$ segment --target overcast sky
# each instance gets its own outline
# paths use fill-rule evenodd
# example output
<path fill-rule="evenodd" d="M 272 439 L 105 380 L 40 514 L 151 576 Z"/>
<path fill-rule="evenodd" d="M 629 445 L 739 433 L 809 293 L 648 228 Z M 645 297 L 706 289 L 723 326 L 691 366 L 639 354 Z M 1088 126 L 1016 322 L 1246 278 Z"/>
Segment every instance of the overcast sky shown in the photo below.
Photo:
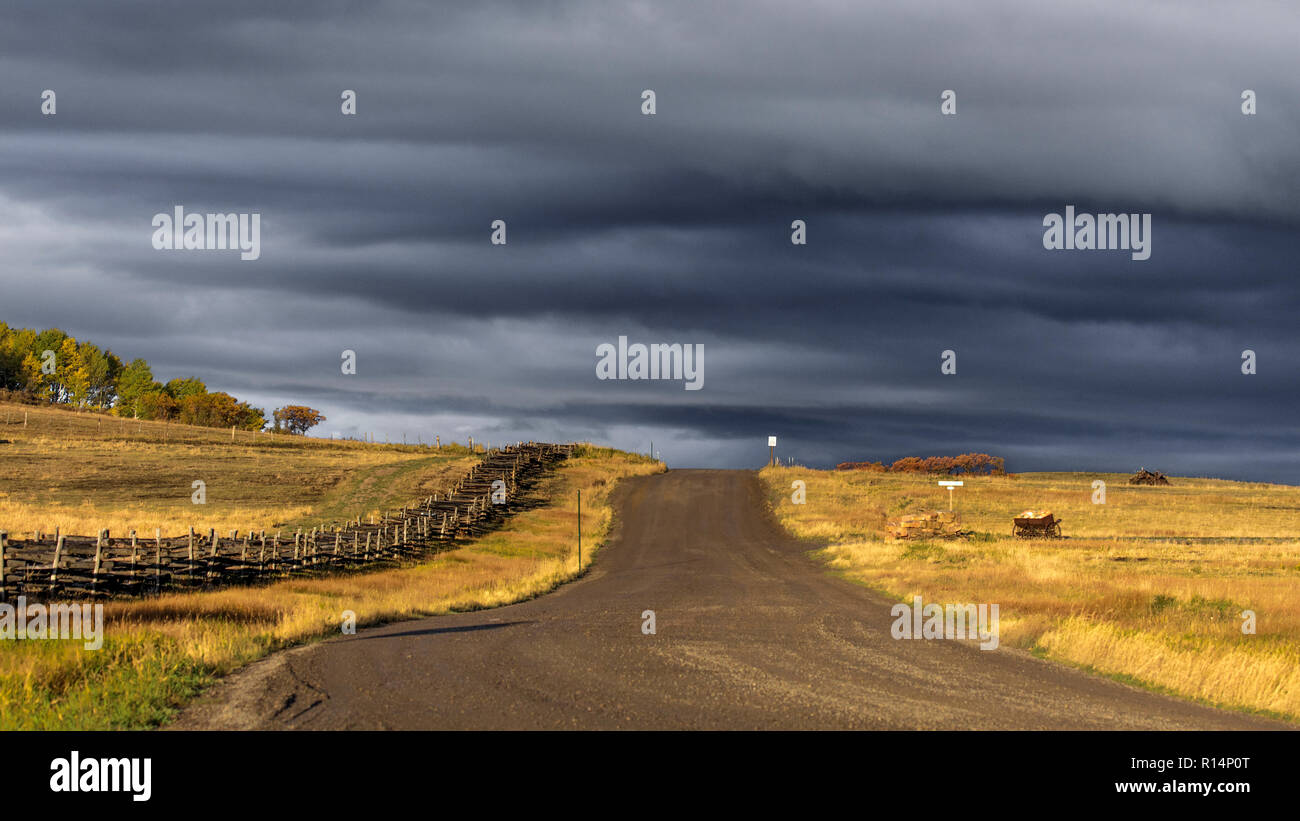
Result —
<path fill-rule="evenodd" d="M 660 453 L 673 467 L 761 465 L 772 433 L 783 455 L 814 466 L 981 450 L 1006 457 L 1009 470 L 1155 470 L 1300 483 L 1297 225 L 1300 220 L 1300 15 L 1283 3 L 1063 3 L 395 2 L 60 3 L 6 5 L 0 26 L 0 319 L 18 327 L 58 327 L 129 358 L 146 357 L 160 379 L 192 375 L 261 407 L 308 403 L 329 417 L 317 433 L 478 440 L 587 440 Z M 151 218 L 179 205 L 188 211 L 260 213 L 262 258 L 246 262 L 230 251 L 155 251 Z M 1151 213 L 1151 259 L 1135 262 L 1126 251 L 1045 251 L 1042 218 L 1069 205 L 1084 213 Z M 687 392 L 680 381 L 598 381 L 596 347 L 623 334 L 632 342 L 704 344 L 704 389 Z M 807 221 L 807 246 L 789 242 L 793 219 Z M 508 245 L 490 244 L 491 222 L 506 220 Z M 340 113 L 342 90 L 357 91 L 357 115 Z M 1257 351 L 1258 374 L 1241 374 L 1242 350 Z M 341 374 L 342 350 L 357 351 L 357 375 Z M 956 91 L 957 115 L 939 113 L 943 90 Z M 57 114 L 41 115 L 42 90 L 57 92 Z M 1258 114 L 1241 114 L 1242 90 L 1256 91 Z M 957 374 L 939 372 L 944 349 L 957 352 Z M 641 114 L 643 89 L 656 91 L 656 114 Z"/>

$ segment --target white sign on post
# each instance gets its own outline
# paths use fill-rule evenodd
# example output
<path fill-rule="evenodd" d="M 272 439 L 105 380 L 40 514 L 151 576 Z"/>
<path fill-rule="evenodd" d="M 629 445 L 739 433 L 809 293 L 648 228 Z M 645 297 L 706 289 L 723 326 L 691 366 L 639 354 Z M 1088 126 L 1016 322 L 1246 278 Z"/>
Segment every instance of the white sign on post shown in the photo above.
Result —
<path fill-rule="evenodd" d="M 959 486 L 964 486 L 964 481 L 942 480 L 938 481 L 938 485 L 946 487 L 949 489 L 950 501 L 949 511 L 953 511 L 953 488 Z"/>
<path fill-rule="evenodd" d="M 769 447 L 775 447 L 777 443 L 777 436 L 768 436 L 768 443 Z"/>

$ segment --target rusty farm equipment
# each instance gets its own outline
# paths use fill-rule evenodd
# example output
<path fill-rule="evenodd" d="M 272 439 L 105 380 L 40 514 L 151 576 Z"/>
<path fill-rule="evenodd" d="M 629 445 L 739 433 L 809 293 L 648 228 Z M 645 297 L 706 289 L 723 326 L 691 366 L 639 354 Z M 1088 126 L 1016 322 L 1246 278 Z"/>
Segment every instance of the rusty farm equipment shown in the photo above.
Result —
<path fill-rule="evenodd" d="M 1024 512 L 1013 518 L 1013 526 L 1012 535 L 1018 538 L 1062 538 L 1061 521 L 1050 512 L 1035 512 L 1031 510 Z"/>

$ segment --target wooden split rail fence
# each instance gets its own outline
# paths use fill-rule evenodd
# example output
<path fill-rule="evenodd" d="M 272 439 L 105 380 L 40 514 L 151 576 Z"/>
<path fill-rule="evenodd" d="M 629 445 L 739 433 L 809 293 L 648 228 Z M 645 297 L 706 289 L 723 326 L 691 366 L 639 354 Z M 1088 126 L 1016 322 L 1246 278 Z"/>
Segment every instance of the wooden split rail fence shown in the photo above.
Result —
<path fill-rule="evenodd" d="M 124 537 L 104 531 L 92 537 L 37 533 L 27 540 L 10 540 L 10 535 L 0 531 L 0 602 L 22 595 L 28 598 L 135 596 L 179 590 L 252 583 L 420 559 L 491 530 L 520 507 L 519 490 L 528 488 L 546 471 L 570 455 L 573 446 L 531 443 L 492 450 L 453 486 L 414 505 L 387 512 L 364 523 L 359 516 L 346 523 L 304 531 L 196 533 L 178 537 L 142 537 L 133 531 Z"/>

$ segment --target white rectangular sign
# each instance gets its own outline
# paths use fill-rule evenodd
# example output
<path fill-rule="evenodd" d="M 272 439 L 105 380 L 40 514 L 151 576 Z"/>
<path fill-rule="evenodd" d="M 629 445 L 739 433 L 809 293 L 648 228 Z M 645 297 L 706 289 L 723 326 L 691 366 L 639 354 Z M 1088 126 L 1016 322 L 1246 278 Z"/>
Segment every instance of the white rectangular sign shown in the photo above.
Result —
<path fill-rule="evenodd" d="M 963 481 L 953 481 L 941 480 L 938 482 L 939 486 L 963 486 Z"/>
<path fill-rule="evenodd" d="M 768 443 L 769 447 L 775 447 L 777 443 L 777 436 L 768 436 Z"/>

